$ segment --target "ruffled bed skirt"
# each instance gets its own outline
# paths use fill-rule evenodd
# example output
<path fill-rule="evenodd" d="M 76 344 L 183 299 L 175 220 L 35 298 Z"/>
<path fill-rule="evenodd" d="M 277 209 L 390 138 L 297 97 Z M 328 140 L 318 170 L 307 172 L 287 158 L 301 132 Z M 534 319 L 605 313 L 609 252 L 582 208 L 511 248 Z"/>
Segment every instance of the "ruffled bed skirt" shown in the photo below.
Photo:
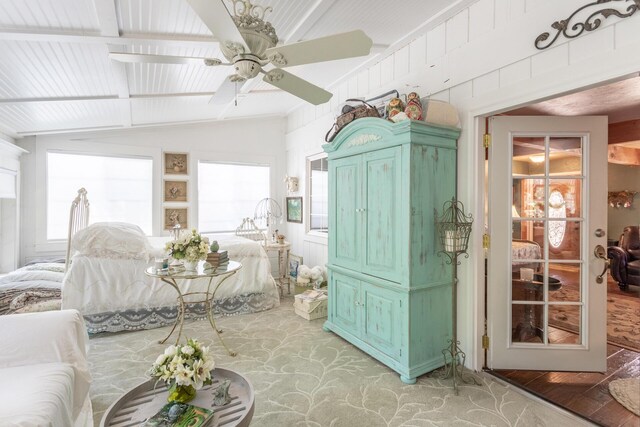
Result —
<path fill-rule="evenodd" d="M 172 306 L 141 308 L 87 315 L 83 315 L 89 334 L 95 334 L 106 332 L 134 331 L 156 328 L 175 324 L 178 313 L 178 306 Z M 214 317 L 260 312 L 279 306 L 279 299 L 263 293 L 249 293 L 215 300 L 213 304 Z M 203 319 L 207 317 L 205 303 L 186 303 L 185 319 Z"/>

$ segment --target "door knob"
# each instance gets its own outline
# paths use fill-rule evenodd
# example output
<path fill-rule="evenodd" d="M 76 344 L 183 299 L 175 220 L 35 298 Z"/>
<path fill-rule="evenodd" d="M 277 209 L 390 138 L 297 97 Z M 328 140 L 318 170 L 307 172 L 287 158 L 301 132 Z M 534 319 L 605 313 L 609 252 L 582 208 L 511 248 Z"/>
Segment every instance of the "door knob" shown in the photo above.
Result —
<path fill-rule="evenodd" d="M 604 237 L 606 233 L 605 232 L 605 231 L 599 228 L 596 231 L 595 229 L 594 235 L 597 237 Z"/>
<path fill-rule="evenodd" d="M 603 270 L 600 275 L 596 276 L 596 283 L 600 284 L 603 283 L 603 277 L 610 265 L 610 261 L 607 256 L 605 248 L 601 245 L 597 245 L 594 249 L 594 256 L 598 259 L 602 259 L 604 262 L 604 266 Z"/>

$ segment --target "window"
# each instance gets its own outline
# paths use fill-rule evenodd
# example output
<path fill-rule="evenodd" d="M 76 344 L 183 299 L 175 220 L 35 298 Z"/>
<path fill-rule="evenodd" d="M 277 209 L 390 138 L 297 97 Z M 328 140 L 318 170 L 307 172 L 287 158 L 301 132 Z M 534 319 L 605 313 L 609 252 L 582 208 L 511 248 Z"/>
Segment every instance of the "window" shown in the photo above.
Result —
<path fill-rule="evenodd" d="M 253 217 L 256 206 L 260 200 L 270 196 L 270 166 L 260 165 L 226 164 L 200 161 L 198 165 L 198 229 L 202 232 L 232 232 L 241 224 L 242 218 Z"/>
<path fill-rule="evenodd" d="M 325 154 L 321 154 L 309 158 L 307 164 L 307 177 L 309 196 L 309 231 L 312 231 L 324 233 L 328 233 L 328 161 Z"/>
<path fill-rule="evenodd" d="M 551 192 L 549 199 L 549 217 L 551 218 L 566 219 L 566 204 L 562 195 L 559 191 L 555 190 Z M 566 227 L 566 221 L 549 221 L 549 242 L 553 248 L 557 248 L 561 245 L 565 235 Z"/>
<path fill-rule="evenodd" d="M 118 157 L 48 152 L 47 157 L 47 240 L 66 239 L 68 234 L 69 208 L 79 188 L 84 187 L 87 191 L 90 204 L 90 223 L 109 221 L 127 222 L 137 225 L 148 235 L 152 235 L 152 202 L 153 184 L 152 169 L 153 163 L 151 158 Z"/>

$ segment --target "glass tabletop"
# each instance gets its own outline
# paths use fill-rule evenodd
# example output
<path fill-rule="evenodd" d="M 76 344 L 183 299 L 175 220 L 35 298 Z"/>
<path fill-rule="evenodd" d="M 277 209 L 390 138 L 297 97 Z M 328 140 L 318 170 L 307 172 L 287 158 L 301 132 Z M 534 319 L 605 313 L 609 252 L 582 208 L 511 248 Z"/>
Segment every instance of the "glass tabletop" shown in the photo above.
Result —
<path fill-rule="evenodd" d="M 190 271 L 186 270 L 183 265 L 170 266 L 168 270 L 158 270 L 154 267 L 149 267 L 145 270 L 145 274 L 152 277 L 168 277 L 184 279 L 192 279 L 204 277 L 213 277 L 234 272 L 242 268 L 242 263 L 235 261 L 230 261 L 213 268 L 209 262 L 199 261 L 196 270 Z"/>

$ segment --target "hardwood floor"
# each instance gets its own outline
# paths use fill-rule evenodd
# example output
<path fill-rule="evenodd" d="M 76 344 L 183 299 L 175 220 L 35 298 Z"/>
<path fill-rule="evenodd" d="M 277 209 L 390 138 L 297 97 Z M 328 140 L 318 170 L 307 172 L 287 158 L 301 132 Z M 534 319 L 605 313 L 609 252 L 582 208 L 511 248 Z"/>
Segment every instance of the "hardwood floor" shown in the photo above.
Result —
<path fill-rule="evenodd" d="M 607 350 L 607 372 L 603 374 L 599 373 L 580 373 L 513 370 L 493 370 L 488 372 L 497 377 L 526 390 L 548 401 L 574 413 L 596 424 L 609 427 L 640 427 L 640 418 L 618 403 L 609 393 L 608 386 L 611 381 L 622 378 L 640 377 L 640 353 L 613 345 L 608 343 Z M 550 332 L 550 340 L 554 342 L 573 342 L 575 336 L 570 332 L 552 328 Z M 631 287 L 631 291 L 621 291 L 613 281 L 609 280 L 608 285 L 608 296 L 616 295 L 633 296 L 638 297 L 638 287 Z"/>
<path fill-rule="evenodd" d="M 579 373 L 512 370 L 495 370 L 490 373 L 599 425 L 610 427 L 618 426 L 623 427 L 640 426 L 640 418 L 625 408 L 610 395 L 608 388 L 609 383 L 615 379 L 635 377 L 640 376 L 640 353 L 635 352 L 612 345 L 608 345 L 607 372 L 603 374 L 599 373 Z"/>

